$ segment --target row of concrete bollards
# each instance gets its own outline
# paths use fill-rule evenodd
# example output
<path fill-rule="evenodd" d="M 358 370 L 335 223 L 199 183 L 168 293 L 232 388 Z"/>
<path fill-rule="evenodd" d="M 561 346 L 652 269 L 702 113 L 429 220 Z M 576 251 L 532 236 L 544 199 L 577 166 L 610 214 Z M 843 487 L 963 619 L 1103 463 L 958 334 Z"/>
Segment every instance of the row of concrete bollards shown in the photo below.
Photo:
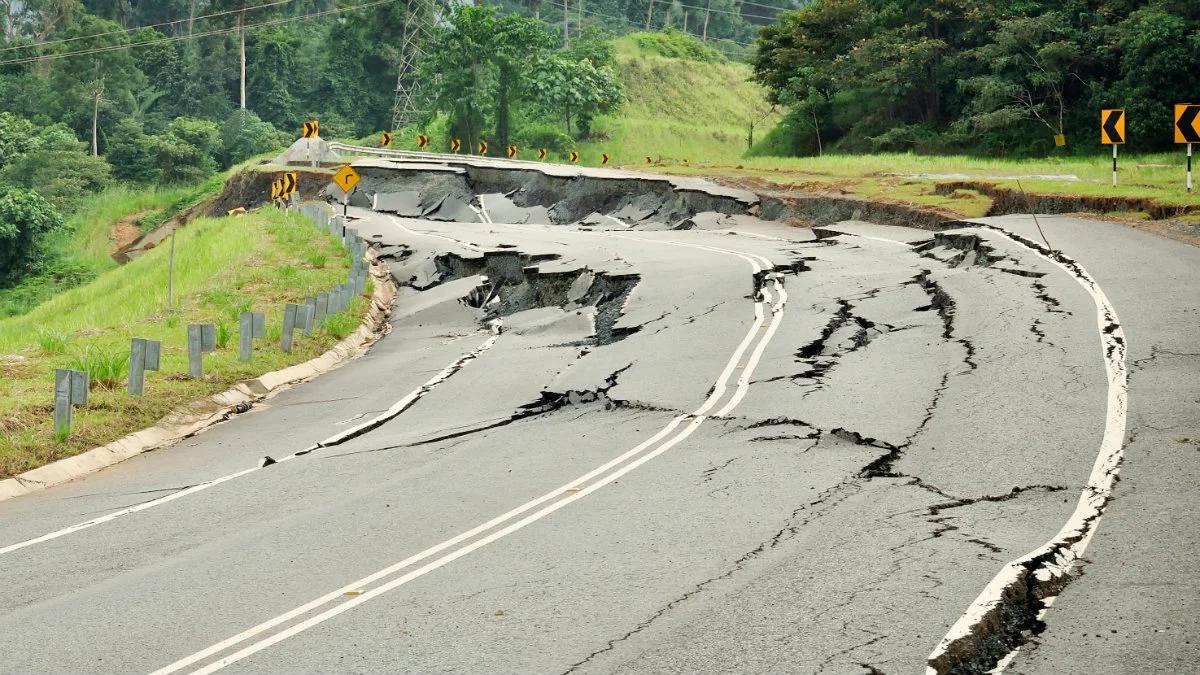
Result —
<path fill-rule="evenodd" d="M 310 336 L 329 316 L 346 310 L 356 296 L 364 293 L 369 267 L 365 260 L 368 244 L 352 229 L 346 229 L 343 216 L 331 216 L 317 205 L 301 205 L 300 212 L 319 227 L 337 236 L 352 256 L 352 263 L 346 282 L 337 284 L 330 290 L 305 299 L 303 303 L 285 304 L 280 349 L 287 354 L 293 350 L 296 329 L 301 330 L 304 336 Z M 56 438 L 64 439 L 70 434 L 73 408 L 87 404 L 90 379 L 86 371 L 62 369 L 56 370 L 55 389 L 54 426 Z M 130 395 L 141 396 L 144 392 L 146 371 L 159 371 L 161 358 L 161 341 L 134 337 L 131 341 L 127 391 Z M 217 349 L 217 327 L 213 324 L 188 324 L 187 332 L 188 374 L 195 378 L 203 377 L 203 355 Z M 246 363 L 253 359 L 253 339 L 266 337 L 266 317 L 264 312 L 242 312 L 239 316 L 239 360 Z"/>

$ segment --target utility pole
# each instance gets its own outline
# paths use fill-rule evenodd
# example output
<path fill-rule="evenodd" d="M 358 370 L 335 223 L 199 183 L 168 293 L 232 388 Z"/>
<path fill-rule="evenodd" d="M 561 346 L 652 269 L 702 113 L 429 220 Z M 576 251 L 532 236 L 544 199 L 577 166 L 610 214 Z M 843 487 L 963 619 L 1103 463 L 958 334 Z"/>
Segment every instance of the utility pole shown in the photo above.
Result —
<path fill-rule="evenodd" d="M 238 19 L 238 25 L 240 37 L 240 109 L 246 110 L 246 52 L 245 19 L 245 2 L 242 2 L 242 9 Z"/>
<path fill-rule="evenodd" d="M 707 6 L 706 7 L 703 25 L 703 41 L 707 43 L 707 31 L 709 20 L 712 0 L 708 0 Z"/>
<path fill-rule="evenodd" d="M 686 33 L 688 32 L 689 14 L 685 8 L 683 18 L 683 32 Z"/>
<path fill-rule="evenodd" d="M 241 12 L 238 16 L 238 31 L 241 36 L 241 109 L 246 110 L 246 4 L 242 1 L 241 8 Z"/>
<path fill-rule="evenodd" d="M 649 0 L 648 9 L 645 26 L 645 30 L 649 32 L 651 25 L 652 15 L 654 0 Z"/>
<path fill-rule="evenodd" d="M 570 15 L 569 6 L 569 0 L 563 0 L 563 46 L 565 47 L 569 45 L 569 19 Z"/>

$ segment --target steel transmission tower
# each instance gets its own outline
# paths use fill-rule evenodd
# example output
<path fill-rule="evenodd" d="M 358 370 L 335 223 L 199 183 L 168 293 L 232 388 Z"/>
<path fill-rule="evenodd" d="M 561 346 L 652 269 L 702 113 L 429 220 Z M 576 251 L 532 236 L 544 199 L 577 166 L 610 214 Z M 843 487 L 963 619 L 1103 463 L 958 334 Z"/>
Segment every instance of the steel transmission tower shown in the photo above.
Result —
<path fill-rule="evenodd" d="M 402 35 L 399 64 L 392 115 L 392 129 L 397 130 L 422 119 L 431 111 L 428 105 L 427 84 L 418 77 L 418 68 L 421 58 L 421 51 L 426 41 L 431 37 L 430 28 L 436 19 L 434 0 L 406 0 L 407 16 Z"/>

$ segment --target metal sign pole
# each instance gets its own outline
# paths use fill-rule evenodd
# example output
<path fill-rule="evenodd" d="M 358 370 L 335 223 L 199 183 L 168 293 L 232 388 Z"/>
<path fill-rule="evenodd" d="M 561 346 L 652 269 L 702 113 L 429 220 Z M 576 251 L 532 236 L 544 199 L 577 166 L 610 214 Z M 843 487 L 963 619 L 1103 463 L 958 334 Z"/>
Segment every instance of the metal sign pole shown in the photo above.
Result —
<path fill-rule="evenodd" d="M 169 257 L 168 286 L 168 310 L 173 309 L 173 276 L 175 253 L 175 229 L 172 229 Z"/>
<path fill-rule="evenodd" d="M 1187 143 L 1187 175 L 1186 179 L 1187 191 L 1190 193 L 1193 187 L 1192 168 L 1193 143 Z"/>
<path fill-rule="evenodd" d="M 1117 187 L 1117 167 L 1118 145 L 1113 143 L 1112 148 L 1112 186 Z"/>

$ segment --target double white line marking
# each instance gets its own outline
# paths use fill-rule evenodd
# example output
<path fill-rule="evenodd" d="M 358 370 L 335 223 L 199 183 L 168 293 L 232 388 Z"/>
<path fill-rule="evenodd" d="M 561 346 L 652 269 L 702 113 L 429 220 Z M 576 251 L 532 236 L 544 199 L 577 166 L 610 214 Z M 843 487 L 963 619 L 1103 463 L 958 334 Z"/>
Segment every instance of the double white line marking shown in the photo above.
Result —
<path fill-rule="evenodd" d="M 726 415 L 745 397 L 752 374 L 766 347 L 781 323 L 787 296 L 780 274 L 769 274 L 755 303 L 755 318 L 750 329 L 734 351 L 718 378 L 713 390 L 701 406 L 691 413 L 675 417 L 654 435 L 635 447 L 560 487 L 456 536 L 365 577 L 354 581 L 302 605 L 155 671 L 154 675 L 166 675 L 208 661 L 194 673 L 212 673 L 307 630 L 448 564 L 535 522 L 613 482 L 688 438 L 708 417 L 708 412 L 724 402 L 715 415 Z M 772 264 L 761 256 L 688 243 L 626 237 L 634 239 L 707 250 L 737 257 L 749 263 L 756 276 Z M 739 365 L 742 370 L 729 396 L 730 381 Z M 230 653 L 231 649 L 248 642 L 245 646 Z M 767 324 L 768 304 L 772 317 Z"/>

